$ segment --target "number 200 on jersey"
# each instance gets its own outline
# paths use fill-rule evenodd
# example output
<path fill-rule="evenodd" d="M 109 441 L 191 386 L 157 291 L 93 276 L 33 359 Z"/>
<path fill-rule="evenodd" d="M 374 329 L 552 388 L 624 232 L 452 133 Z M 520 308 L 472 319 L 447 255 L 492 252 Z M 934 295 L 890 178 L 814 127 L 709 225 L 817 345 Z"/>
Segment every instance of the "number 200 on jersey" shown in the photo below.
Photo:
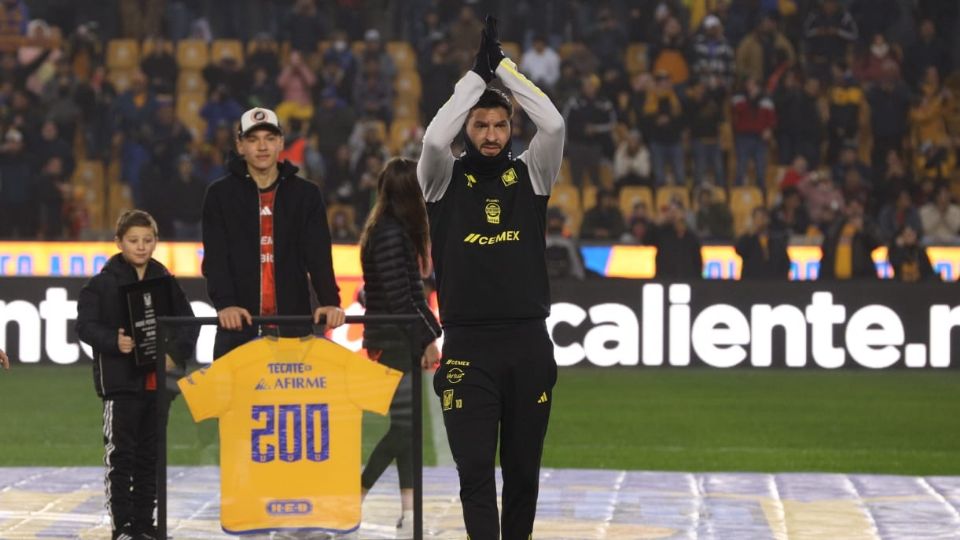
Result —
<path fill-rule="evenodd" d="M 294 462 L 302 460 L 304 455 L 308 461 L 321 462 L 329 459 L 329 421 L 328 404 L 282 404 L 278 405 L 253 405 L 251 411 L 251 419 L 259 425 L 251 429 L 251 460 L 257 463 L 270 463 L 278 457 L 283 462 Z"/>

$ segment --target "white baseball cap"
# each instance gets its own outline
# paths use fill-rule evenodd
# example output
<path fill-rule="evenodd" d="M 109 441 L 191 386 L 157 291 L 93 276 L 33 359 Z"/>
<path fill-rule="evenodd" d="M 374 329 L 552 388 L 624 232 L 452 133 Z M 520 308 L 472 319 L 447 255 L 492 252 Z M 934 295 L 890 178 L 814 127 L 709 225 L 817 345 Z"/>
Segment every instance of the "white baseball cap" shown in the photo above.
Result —
<path fill-rule="evenodd" d="M 721 22 L 719 18 L 712 14 L 706 16 L 703 21 L 703 25 L 705 28 L 709 28 L 721 26 Z"/>
<path fill-rule="evenodd" d="M 282 130 L 279 124 L 278 118 L 275 112 L 265 108 L 256 107 L 246 111 L 241 117 L 239 134 L 240 138 L 244 136 L 254 129 L 263 128 L 274 131 L 279 134 L 282 134 Z"/>

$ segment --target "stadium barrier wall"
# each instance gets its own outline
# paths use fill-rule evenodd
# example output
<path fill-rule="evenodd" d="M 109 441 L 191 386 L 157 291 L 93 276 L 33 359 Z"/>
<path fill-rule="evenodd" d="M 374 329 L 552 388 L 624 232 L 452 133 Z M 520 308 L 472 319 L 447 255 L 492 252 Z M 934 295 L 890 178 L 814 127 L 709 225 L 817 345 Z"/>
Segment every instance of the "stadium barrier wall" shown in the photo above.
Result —
<path fill-rule="evenodd" d="M 548 322 L 559 366 L 709 367 L 723 369 L 737 367 L 762 368 L 778 367 L 814 369 L 856 368 L 871 369 L 940 369 L 960 367 L 952 358 L 960 348 L 960 297 L 955 283 L 904 284 L 897 282 L 751 282 L 707 281 L 692 283 L 668 283 L 627 279 L 599 279 L 583 281 L 559 281 L 552 284 L 552 313 Z M 64 365 L 90 361 L 91 349 L 78 341 L 73 328 L 78 294 L 87 278 L 33 278 L 11 277 L 0 280 L 0 344 L 16 363 Z M 215 316 L 215 309 L 207 302 L 202 279 L 180 278 L 197 317 Z M 362 329 L 359 325 L 346 325 L 333 331 L 330 338 L 353 351 L 361 349 Z M 342 298 L 348 315 L 362 315 L 364 310 L 354 301 L 358 281 L 340 280 Z M 197 346 L 197 362 L 210 363 L 215 328 L 203 327 Z"/>
<path fill-rule="evenodd" d="M 114 242 L 0 242 L 0 276 L 91 276 L 99 271 L 116 249 Z M 583 245 L 581 249 L 586 267 L 602 276 L 644 279 L 654 278 L 656 248 L 648 246 L 624 245 Z M 179 277 L 199 277 L 203 255 L 202 244 L 193 242 L 161 242 L 153 255 Z M 731 245 L 710 245 L 702 248 L 704 265 L 703 274 L 706 279 L 739 279 L 742 261 Z M 791 261 L 790 279 L 800 281 L 817 279 L 822 250 L 817 246 L 798 246 L 789 246 L 788 251 Z M 342 280 L 359 280 L 362 276 L 358 245 L 336 244 L 333 248 L 333 258 L 336 275 Z M 946 281 L 956 281 L 960 275 L 960 247 L 927 247 L 927 252 L 935 271 Z M 877 248 L 872 255 L 879 277 L 892 278 L 892 270 L 887 258 L 886 248 Z"/>

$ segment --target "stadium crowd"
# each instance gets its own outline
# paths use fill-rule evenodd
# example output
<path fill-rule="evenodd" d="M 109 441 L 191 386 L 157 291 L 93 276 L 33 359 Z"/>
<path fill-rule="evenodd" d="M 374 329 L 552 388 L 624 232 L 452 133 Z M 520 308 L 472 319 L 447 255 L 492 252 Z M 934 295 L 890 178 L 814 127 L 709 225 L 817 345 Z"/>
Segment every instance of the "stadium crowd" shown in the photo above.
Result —
<path fill-rule="evenodd" d="M 470 64 L 483 12 L 502 12 L 504 49 L 565 114 L 568 135 L 562 177 L 552 197 L 547 232 L 559 243 L 591 242 L 649 244 L 667 248 L 679 276 L 700 274 L 693 252 L 703 243 L 729 243 L 766 254 L 769 243 L 817 243 L 849 260 L 834 266 L 845 276 L 868 274 L 869 251 L 883 244 L 914 258 L 920 245 L 960 243 L 960 191 L 956 150 L 960 141 L 960 53 L 955 45 L 960 7 L 955 0 L 808 0 L 466 1 L 234 0 L 226 11 L 217 1 L 131 1 L 0 0 L 0 210 L 0 239 L 95 239 L 107 236 L 116 215 L 134 206 L 153 213 L 165 238 L 198 240 L 201 204 L 207 184 L 224 173 L 224 157 L 235 148 L 237 120 L 252 105 L 275 109 L 286 132 L 284 156 L 324 190 L 334 242 L 355 242 L 376 193 L 376 175 L 391 156 L 419 157 L 422 131 Z M 524 114 L 513 119 L 513 152 L 522 152 L 533 130 Z"/>

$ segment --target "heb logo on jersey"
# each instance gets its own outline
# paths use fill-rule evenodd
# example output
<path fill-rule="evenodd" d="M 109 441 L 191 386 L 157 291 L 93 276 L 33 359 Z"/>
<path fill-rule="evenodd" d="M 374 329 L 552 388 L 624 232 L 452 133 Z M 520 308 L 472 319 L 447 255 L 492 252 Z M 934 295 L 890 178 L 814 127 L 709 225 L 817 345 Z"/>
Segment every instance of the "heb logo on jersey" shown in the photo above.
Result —
<path fill-rule="evenodd" d="M 267 513 L 271 515 L 302 515 L 309 514 L 313 511 L 312 503 L 307 500 L 272 500 L 267 502 L 266 507 Z"/>
<path fill-rule="evenodd" d="M 504 242 L 515 242 L 519 241 L 519 230 L 512 230 L 510 231 L 504 231 L 494 236 L 486 236 L 475 233 L 468 234 L 464 239 L 464 243 L 475 243 L 481 245 L 491 245 Z"/>
<path fill-rule="evenodd" d="M 274 379 L 272 383 L 265 379 L 261 379 L 255 387 L 255 391 L 284 390 L 317 389 L 326 389 L 326 377 L 283 377 Z"/>

